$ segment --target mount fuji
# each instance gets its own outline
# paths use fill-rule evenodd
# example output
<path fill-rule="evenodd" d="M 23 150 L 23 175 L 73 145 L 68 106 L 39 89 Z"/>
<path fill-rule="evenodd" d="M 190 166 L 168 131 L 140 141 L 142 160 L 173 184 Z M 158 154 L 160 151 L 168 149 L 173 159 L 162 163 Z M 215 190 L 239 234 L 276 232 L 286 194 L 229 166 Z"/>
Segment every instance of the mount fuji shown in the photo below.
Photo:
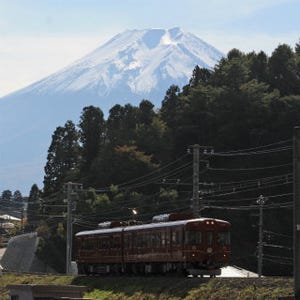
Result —
<path fill-rule="evenodd" d="M 149 99 L 158 109 L 168 88 L 173 84 L 183 87 L 188 82 L 196 65 L 210 69 L 225 55 L 193 34 L 185 32 L 178 28 L 169 29 L 129 30 L 117 35 L 107 42 L 87 55 L 61 70 L 27 87 L 1 98 L 0 103 L 0 191 L 5 189 L 18 190 L 28 193 L 32 184 L 36 183 L 41 186 L 43 174 L 43 168 L 46 162 L 47 151 L 51 141 L 51 135 L 57 126 L 61 126 L 68 120 L 72 120 L 76 124 L 84 107 L 90 105 L 99 106 L 107 117 L 110 108 L 117 104 L 123 105 L 129 103 L 136 105 L 143 99 Z"/>

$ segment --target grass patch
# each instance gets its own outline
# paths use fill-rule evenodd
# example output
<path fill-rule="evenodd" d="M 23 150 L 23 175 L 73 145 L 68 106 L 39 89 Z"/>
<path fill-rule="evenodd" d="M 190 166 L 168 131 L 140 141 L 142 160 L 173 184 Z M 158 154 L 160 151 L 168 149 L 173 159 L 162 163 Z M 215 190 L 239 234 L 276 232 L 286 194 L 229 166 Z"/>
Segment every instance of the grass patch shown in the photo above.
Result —
<path fill-rule="evenodd" d="M 258 299 L 278 299 L 278 297 L 293 296 L 293 278 L 275 278 L 269 277 L 260 279 L 256 278 L 217 278 L 212 280 L 196 278 L 185 278 L 161 276 L 162 277 L 103 277 L 68 276 L 48 275 L 34 275 L 5 273 L 0 278 L 0 300 L 9 300 L 8 292 L 6 288 L 7 284 L 45 284 L 66 285 L 70 284 L 87 286 L 88 290 L 85 296 L 96 300 L 178 300 L 182 299 L 187 300 L 204 300 L 233 299 L 237 300 Z"/>

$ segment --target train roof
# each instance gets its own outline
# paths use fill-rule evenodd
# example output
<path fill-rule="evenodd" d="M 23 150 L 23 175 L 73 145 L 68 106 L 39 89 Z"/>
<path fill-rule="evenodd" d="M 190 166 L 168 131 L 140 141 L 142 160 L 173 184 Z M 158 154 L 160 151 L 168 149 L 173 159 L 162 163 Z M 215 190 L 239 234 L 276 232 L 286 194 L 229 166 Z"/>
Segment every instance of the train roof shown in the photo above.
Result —
<path fill-rule="evenodd" d="M 122 227 L 111 228 L 103 229 L 98 229 L 78 232 L 75 236 L 96 235 L 96 234 L 109 233 L 118 233 L 123 231 L 126 232 L 139 230 L 156 228 L 167 227 L 173 227 L 183 225 L 194 222 L 198 222 L 213 221 L 222 223 L 229 224 L 229 222 L 222 220 L 210 218 L 195 218 L 197 219 L 193 219 L 174 221 L 164 222 L 152 223 Z"/>

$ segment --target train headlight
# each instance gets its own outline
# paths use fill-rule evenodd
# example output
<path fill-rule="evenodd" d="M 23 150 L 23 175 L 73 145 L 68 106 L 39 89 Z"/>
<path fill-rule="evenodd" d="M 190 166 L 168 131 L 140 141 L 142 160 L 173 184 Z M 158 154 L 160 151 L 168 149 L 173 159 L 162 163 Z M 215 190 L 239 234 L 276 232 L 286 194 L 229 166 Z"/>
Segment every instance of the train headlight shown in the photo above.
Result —
<path fill-rule="evenodd" d="M 213 249 L 209 247 L 208 249 L 207 247 L 207 253 L 210 253 L 208 254 L 212 253 Z"/>

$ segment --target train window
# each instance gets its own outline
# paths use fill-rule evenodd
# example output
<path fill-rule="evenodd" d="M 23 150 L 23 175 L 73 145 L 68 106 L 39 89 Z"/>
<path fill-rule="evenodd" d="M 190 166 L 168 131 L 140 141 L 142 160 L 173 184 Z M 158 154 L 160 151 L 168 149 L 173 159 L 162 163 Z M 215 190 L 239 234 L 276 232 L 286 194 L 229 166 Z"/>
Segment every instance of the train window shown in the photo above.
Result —
<path fill-rule="evenodd" d="M 101 242 L 100 238 L 97 238 L 95 244 L 95 245 L 97 249 L 101 248 Z"/>
<path fill-rule="evenodd" d="M 86 239 L 84 239 L 82 244 L 82 248 L 87 250 L 88 248 L 88 240 Z"/>
<path fill-rule="evenodd" d="M 179 236 L 179 232 L 177 231 L 173 231 L 172 234 L 172 244 L 179 244 L 180 242 Z"/>
<path fill-rule="evenodd" d="M 230 233 L 227 231 L 222 231 L 224 232 L 219 232 L 218 235 L 218 244 L 223 245 L 230 245 Z"/>
<path fill-rule="evenodd" d="M 82 245 L 83 249 L 88 250 L 94 250 L 92 249 L 96 248 L 96 240 L 92 238 L 88 238 L 83 240 L 83 244 Z"/>
<path fill-rule="evenodd" d="M 212 245 L 213 243 L 213 232 L 209 231 L 207 232 L 206 233 L 206 239 L 207 245 Z"/>
<path fill-rule="evenodd" d="M 146 246 L 147 248 L 151 248 L 152 244 L 151 241 L 152 243 L 151 238 L 151 234 L 149 233 L 147 233 L 145 237 L 146 237 L 146 242 L 145 240 Z"/>
<path fill-rule="evenodd" d="M 166 245 L 170 245 L 171 235 L 170 237 L 170 233 L 168 230 L 165 234 Z"/>
<path fill-rule="evenodd" d="M 101 241 L 101 248 L 104 249 L 108 249 L 110 246 L 109 239 L 107 238 L 102 238 Z"/>
<path fill-rule="evenodd" d="M 120 237 L 116 236 L 118 237 L 113 237 L 112 240 L 112 247 L 115 248 L 120 248 L 121 246 L 121 242 Z"/>
<path fill-rule="evenodd" d="M 156 238 L 155 240 L 156 236 L 156 235 L 153 231 L 150 236 L 151 242 L 151 247 L 156 247 Z"/>
<path fill-rule="evenodd" d="M 152 247 L 157 248 L 155 247 L 160 247 L 160 244 L 161 236 L 159 232 L 155 233 L 156 232 L 152 233 Z"/>
<path fill-rule="evenodd" d="M 186 231 L 185 234 L 185 244 L 192 245 L 196 245 L 201 244 L 202 240 L 202 236 L 201 232 L 197 231 Z"/>
<path fill-rule="evenodd" d="M 131 248 L 132 246 L 132 236 L 128 234 L 129 235 L 125 235 L 124 238 L 124 247 L 127 248 Z"/>
<path fill-rule="evenodd" d="M 139 234 L 138 236 L 137 234 L 136 241 L 136 246 L 141 248 L 145 246 L 145 236 L 143 234 Z"/>
<path fill-rule="evenodd" d="M 166 234 L 167 233 L 163 232 L 161 234 L 161 245 L 164 246 L 166 245 Z"/>

